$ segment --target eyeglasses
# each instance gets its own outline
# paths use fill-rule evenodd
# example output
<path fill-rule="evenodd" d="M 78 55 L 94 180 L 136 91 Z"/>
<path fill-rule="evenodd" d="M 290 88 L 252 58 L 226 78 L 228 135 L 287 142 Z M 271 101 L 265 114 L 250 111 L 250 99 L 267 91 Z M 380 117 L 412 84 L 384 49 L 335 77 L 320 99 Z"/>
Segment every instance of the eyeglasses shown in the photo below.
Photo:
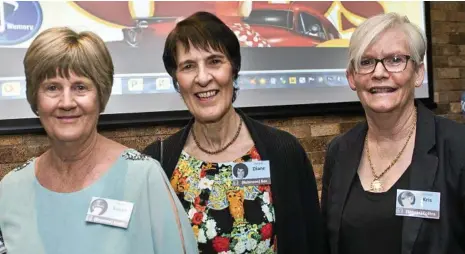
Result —
<path fill-rule="evenodd" d="M 378 63 L 381 62 L 383 66 L 388 72 L 392 73 L 396 73 L 404 71 L 406 69 L 408 61 L 411 57 L 408 55 L 392 55 L 394 56 L 389 56 L 382 59 L 372 58 L 362 58 L 358 64 L 358 69 L 357 73 L 362 74 L 368 74 L 374 72 Z"/>

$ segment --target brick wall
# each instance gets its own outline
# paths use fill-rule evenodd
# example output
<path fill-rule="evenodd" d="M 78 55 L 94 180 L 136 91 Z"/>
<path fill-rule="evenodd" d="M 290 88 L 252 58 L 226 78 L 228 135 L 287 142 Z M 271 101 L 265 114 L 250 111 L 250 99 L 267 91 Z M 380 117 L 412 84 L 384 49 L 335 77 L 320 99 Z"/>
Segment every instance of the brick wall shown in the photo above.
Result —
<path fill-rule="evenodd" d="M 432 51 L 434 67 L 435 100 L 438 104 L 437 113 L 458 121 L 465 122 L 461 115 L 457 114 L 460 110 L 460 93 L 465 90 L 465 2 L 431 2 L 431 13 Z M 361 115 L 355 116 L 328 115 L 324 117 L 318 116 L 302 117 L 286 119 L 268 119 L 264 121 L 268 124 L 290 132 L 299 139 L 309 155 L 315 170 L 316 177 L 320 180 L 326 145 L 334 136 L 346 131 L 365 118 Z M 0 136 L 0 178 L 12 168 L 33 156 L 38 155 L 46 149 L 47 145 L 46 137 L 39 135 Z M 163 138 L 175 132 L 181 126 L 154 126 L 156 127 L 122 129 L 104 132 L 103 134 L 130 147 L 141 149 L 159 137 Z"/>
<path fill-rule="evenodd" d="M 435 91 L 434 98 L 438 104 L 438 109 L 443 113 L 449 112 L 456 113 L 460 113 L 460 98 L 461 94 L 465 89 L 465 2 L 431 2 L 431 19 L 432 49 L 434 72 L 434 77 Z"/>

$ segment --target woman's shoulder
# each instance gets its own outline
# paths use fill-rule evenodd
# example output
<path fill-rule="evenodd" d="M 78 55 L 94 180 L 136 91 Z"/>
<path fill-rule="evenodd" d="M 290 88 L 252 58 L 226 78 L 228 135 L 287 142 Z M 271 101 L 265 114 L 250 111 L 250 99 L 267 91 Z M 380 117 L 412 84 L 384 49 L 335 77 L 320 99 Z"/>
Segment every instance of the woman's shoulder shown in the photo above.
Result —
<path fill-rule="evenodd" d="M 442 116 L 435 115 L 434 118 L 435 118 L 436 126 L 436 135 L 443 136 L 444 139 L 448 139 L 452 141 L 457 141 L 461 144 L 465 145 L 463 141 L 465 138 L 465 124 L 457 121 L 452 120 Z"/>
<path fill-rule="evenodd" d="M 130 173 L 135 174 L 142 175 L 150 179 L 156 177 L 154 178 L 159 178 L 160 174 L 164 174 L 164 172 L 161 164 L 158 160 L 151 157 L 150 156 L 131 148 L 125 150 L 122 155 L 122 159 L 126 164 Z"/>
<path fill-rule="evenodd" d="M 127 168 L 127 172 L 126 176 L 134 179 L 133 183 L 147 184 L 153 188 L 157 189 L 158 191 L 162 190 L 158 189 L 166 185 L 161 183 L 169 184 L 169 181 L 161 165 L 157 160 L 134 149 L 131 148 L 124 151 L 122 155 L 122 160 L 124 161 Z"/>
<path fill-rule="evenodd" d="M 135 149 L 131 148 L 127 148 L 122 152 L 121 156 L 125 161 L 129 161 L 139 163 L 150 163 L 153 159 L 150 157 L 142 153 Z"/>
<path fill-rule="evenodd" d="M 126 164 L 129 169 L 134 169 L 138 170 L 145 169 L 161 168 L 160 163 L 155 159 L 145 154 L 140 152 L 137 150 L 132 148 L 128 148 L 122 152 L 121 157 L 122 161 Z"/>
<path fill-rule="evenodd" d="M 286 131 L 273 126 L 271 126 L 263 122 L 250 118 L 248 118 L 249 124 L 254 130 L 253 132 L 258 135 L 263 142 L 272 142 L 276 145 L 282 144 L 283 145 L 288 145 L 290 144 L 295 145 L 299 144 L 298 140 L 295 136 L 290 133 Z"/>
<path fill-rule="evenodd" d="M 465 124 L 459 121 L 464 117 L 460 115 L 458 119 L 454 119 L 449 116 L 445 116 L 436 114 L 434 112 L 422 105 L 418 105 L 418 129 L 417 134 L 419 139 L 427 139 L 436 144 L 442 143 L 444 148 L 451 148 L 456 151 L 461 151 L 458 153 L 462 153 L 465 149 L 465 142 L 462 141 L 465 140 Z"/>
<path fill-rule="evenodd" d="M 442 153 L 440 150 L 438 154 L 443 154 L 446 156 L 448 156 L 443 159 L 447 160 L 450 165 L 456 164 L 458 167 L 463 168 L 465 167 L 465 160 L 463 159 L 463 155 L 465 151 L 465 124 L 440 116 L 435 116 L 436 127 L 435 132 L 435 137 L 434 137 L 436 144 L 442 144 L 439 146 L 435 146 L 439 149 L 446 150 Z"/>
<path fill-rule="evenodd" d="M 3 177 L 1 181 L 2 187 L 3 189 L 8 187 L 12 187 L 25 186 L 21 184 L 23 184 L 27 182 L 32 182 L 30 178 L 34 176 L 33 172 L 34 170 L 34 163 L 36 158 L 34 157 L 28 160 L 24 163 L 14 168 Z"/>

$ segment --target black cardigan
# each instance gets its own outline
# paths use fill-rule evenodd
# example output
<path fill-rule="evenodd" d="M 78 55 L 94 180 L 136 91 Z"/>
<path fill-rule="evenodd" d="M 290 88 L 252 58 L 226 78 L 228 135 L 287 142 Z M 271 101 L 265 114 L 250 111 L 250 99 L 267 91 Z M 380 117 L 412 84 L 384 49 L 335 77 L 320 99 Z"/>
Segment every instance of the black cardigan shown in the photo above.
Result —
<path fill-rule="evenodd" d="M 408 188 L 414 190 L 440 192 L 440 220 L 409 217 L 404 217 L 402 229 L 402 249 L 401 254 L 465 254 L 465 126 L 434 114 L 418 102 L 417 111 L 417 124 L 415 144 L 411 165 L 410 179 Z M 363 122 L 344 134 L 334 139 L 329 146 L 323 173 L 322 210 L 326 223 L 331 254 L 338 254 L 341 217 L 351 184 L 356 175 L 363 149 L 365 136 L 368 128 L 367 123 Z"/>
<path fill-rule="evenodd" d="M 244 115 L 241 111 L 237 110 L 249 131 L 262 160 L 269 160 L 272 185 L 272 191 L 276 220 L 277 247 L 280 254 L 301 254 L 313 253 L 318 254 L 323 253 L 324 240 L 323 227 L 317 189 L 313 169 L 305 151 L 296 138 L 288 133 L 265 125 Z M 157 141 L 144 149 L 144 153 L 160 161 L 169 179 L 174 170 L 186 141 L 194 120 L 192 118 L 188 125 L 162 142 Z"/>

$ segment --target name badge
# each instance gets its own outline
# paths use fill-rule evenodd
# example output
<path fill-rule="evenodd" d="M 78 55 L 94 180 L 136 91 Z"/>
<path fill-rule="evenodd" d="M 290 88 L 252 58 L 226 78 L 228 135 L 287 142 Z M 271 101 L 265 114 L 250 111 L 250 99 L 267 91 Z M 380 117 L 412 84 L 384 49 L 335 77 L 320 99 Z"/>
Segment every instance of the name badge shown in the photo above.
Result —
<path fill-rule="evenodd" d="M 396 215 L 401 216 L 414 217 L 432 219 L 440 219 L 440 193 L 438 192 L 417 191 L 409 190 L 398 189 L 396 197 Z"/>
<path fill-rule="evenodd" d="M 263 185 L 267 185 L 271 184 L 270 170 L 269 161 L 249 161 L 251 162 L 231 163 L 232 169 L 232 186 L 242 186 Z"/>
<path fill-rule="evenodd" d="M 130 220 L 133 208 L 133 203 L 128 202 L 96 197 L 92 197 L 88 210 L 86 218 L 86 221 L 89 222 L 108 225 L 118 227 L 127 228 Z"/>

